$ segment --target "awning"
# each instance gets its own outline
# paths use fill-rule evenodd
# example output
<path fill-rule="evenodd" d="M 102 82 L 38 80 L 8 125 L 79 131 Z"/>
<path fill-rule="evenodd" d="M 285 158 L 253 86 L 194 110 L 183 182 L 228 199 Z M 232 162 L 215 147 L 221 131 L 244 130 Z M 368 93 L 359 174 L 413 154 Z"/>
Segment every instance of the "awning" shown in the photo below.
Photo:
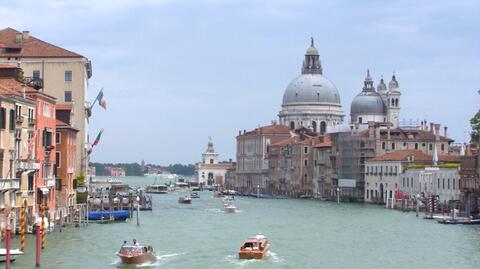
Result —
<path fill-rule="evenodd" d="M 49 192 L 49 188 L 45 187 L 39 187 L 39 188 L 42 192 L 44 194 L 48 194 Z"/>

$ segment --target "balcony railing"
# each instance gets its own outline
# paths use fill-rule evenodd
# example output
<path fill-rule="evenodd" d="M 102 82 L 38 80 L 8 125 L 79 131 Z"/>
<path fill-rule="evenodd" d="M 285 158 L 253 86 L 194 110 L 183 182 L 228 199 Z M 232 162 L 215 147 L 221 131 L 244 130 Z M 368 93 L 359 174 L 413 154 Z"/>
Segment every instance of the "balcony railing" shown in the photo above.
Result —
<path fill-rule="evenodd" d="M 23 123 L 24 117 L 20 115 L 17 115 L 15 121 L 16 119 L 16 123 L 19 124 Z"/>
<path fill-rule="evenodd" d="M 19 189 L 20 187 L 20 180 L 18 179 L 0 179 L 0 190 L 12 190 Z"/>
<path fill-rule="evenodd" d="M 28 125 L 30 126 L 34 126 L 36 122 L 34 118 L 28 118 Z"/>
<path fill-rule="evenodd" d="M 39 89 L 43 88 L 43 79 L 35 77 L 25 77 L 24 80 L 25 83 L 34 88 L 38 90 Z"/>
<path fill-rule="evenodd" d="M 17 161 L 16 164 L 17 170 L 39 170 L 40 168 L 40 163 L 38 163 L 31 161 Z"/>
<path fill-rule="evenodd" d="M 45 183 L 46 187 L 55 187 L 55 183 L 56 183 L 55 179 L 49 178 L 50 179 L 45 179 Z"/>

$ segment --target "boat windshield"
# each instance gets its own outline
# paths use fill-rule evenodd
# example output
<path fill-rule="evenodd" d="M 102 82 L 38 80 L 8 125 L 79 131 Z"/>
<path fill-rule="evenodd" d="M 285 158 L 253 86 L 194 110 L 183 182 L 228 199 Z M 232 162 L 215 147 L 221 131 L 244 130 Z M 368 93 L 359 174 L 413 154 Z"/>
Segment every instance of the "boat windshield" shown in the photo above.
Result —
<path fill-rule="evenodd" d="M 144 252 L 146 247 L 140 246 L 122 246 L 120 250 L 121 253 L 140 253 Z"/>

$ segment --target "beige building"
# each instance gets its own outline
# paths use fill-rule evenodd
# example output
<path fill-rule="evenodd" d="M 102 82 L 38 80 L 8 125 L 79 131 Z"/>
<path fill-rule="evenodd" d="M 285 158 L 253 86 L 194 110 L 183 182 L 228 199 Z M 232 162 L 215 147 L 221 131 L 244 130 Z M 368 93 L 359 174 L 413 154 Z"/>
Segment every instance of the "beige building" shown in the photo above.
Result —
<path fill-rule="evenodd" d="M 76 143 L 77 147 L 77 155 L 76 174 L 80 174 L 80 171 L 86 171 L 87 162 L 86 153 L 86 137 L 87 133 L 86 116 L 86 100 L 88 81 L 92 74 L 91 62 L 86 57 L 48 43 L 29 35 L 28 31 L 19 32 L 11 28 L 7 28 L 0 31 L 0 43 L 4 45 L 0 52 L 0 63 L 13 63 L 18 65 L 23 69 L 25 78 L 43 86 L 45 93 L 51 95 L 56 98 L 58 104 L 67 103 L 72 104 L 75 112 L 72 122 L 72 127 L 79 130 Z"/>
<path fill-rule="evenodd" d="M 35 102 L 27 97 L 24 97 L 21 93 L 23 89 L 27 90 L 32 89 L 27 85 L 23 84 L 8 76 L 16 72 L 18 70 L 9 66 L 1 66 L 0 71 L 0 178 L 0 220 L 1 230 L 3 231 L 7 222 L 15 229 L 20 217 L 20 206 L 26 205 L 27 220 L 32 220 L 34 211 L 35 199 L 34 176 L 32 174 L 40 168 L 39 164 L 35 162 L 34 150 L 35 142 L 33 137 L 35 124 Z"/>

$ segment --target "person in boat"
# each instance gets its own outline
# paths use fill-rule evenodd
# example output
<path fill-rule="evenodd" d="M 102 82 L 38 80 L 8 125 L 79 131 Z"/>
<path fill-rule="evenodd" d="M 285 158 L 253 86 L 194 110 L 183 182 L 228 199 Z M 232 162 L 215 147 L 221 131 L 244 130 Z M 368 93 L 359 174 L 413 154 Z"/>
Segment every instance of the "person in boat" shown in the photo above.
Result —
<path fill-rule="evenodd" d="M 138 246 L 139 245 L 136 239 L 133 239 L 133 244 L 134 246 Z"/>
<path fill-rule="evenodd" d="M 122 247 L 127 245 L 127 240 L 124 240 L 122 246 Z"/>

